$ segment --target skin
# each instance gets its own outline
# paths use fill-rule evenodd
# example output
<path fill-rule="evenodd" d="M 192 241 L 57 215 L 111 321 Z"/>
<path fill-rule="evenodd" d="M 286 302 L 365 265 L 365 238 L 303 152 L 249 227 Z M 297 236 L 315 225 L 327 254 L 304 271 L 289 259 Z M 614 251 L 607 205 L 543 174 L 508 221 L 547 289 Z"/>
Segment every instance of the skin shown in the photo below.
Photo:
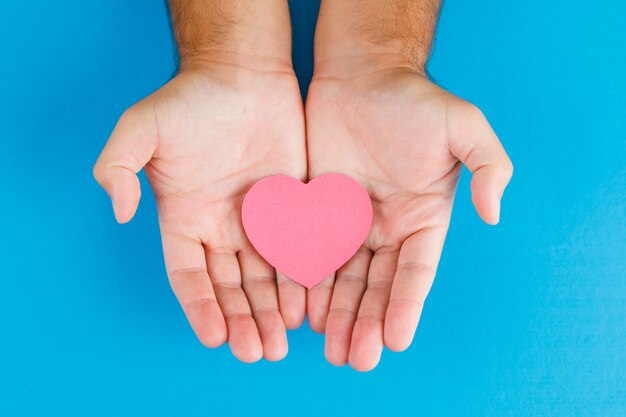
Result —
<path fill-rule="evenodd" d="M 156 199 L 166 267 L 171 286 L 199 340 L 208 347 L 218 347 L 227 341 L 234 356 L 246 363 L 261 359 L 278 360 L 287 354 L 286 327 L 295 328 L 304 321 L 305 289 L 282 276 L 277 279 L 274 269 L 262 259 L 249 243 L 242 228 L 240 216 L 243 197 L 252 184 L 263 177 L 279 173 L 306 179 L 306 152 L 303 108 L 298 86 L 291 64 L 291 44 L 287 1 L 271 0 L 263 1 L 171 1 L 170 7 L 181 58 L 181 68 L 177 76 L 160 89 L 130 108 L 123 114 L 94 167 L 94 176 L 111 197 L 116 218 L 122 224 L 134 216 L 140 197 L 140 185 L 136 174 L 144 168 Z"/>
<path fill-rule="evenodd" d="M 312 329 L 326 333 L 325 354 L 330 363 L 340 366 L 349 363 L 355 370 L 368 371 L 378 364 L 384 346 L 393 351 L 404 351 L 411 344 L 425 300 L 433 282 L 448 227 L 461 164 L 465 164 L 473 174 L 471 185 L 473 202 L 480 217 L 489 224 L 499 223 L 501 197 L 512 175 L 512 164 L 483 114 L 473 105 L 438 87 L 428 80 L 424 70 L 435 27 L 439 5 L 437 1 L 398 0 L 383 2 L 372 0 L 346 0 L 339 2 L 323 0 L 315 42 L 315 72 L 306 103 L 309 178 L 328 172 L 347 173 L 365 186 L 373 200 L 374 215 L 371 233 L 357 254 L 335 274 L 307 292 L 307 310 Z"/>
<path fill-rule="evenodd" d="M 366 371 L 377 366 L 383 347 L 400 351 L 410 346 L 425 299 L 434 278 L 448 225 L 461 162 L 473 172 L 472 198 L 480 216 L 489 224 L 498 223 L 501 197 L 513 171 L 511 163 L 482 113 L 474 106 L 433 85 L 426 77 L 424 69 L 437 17 L 439 2 L 348 0 L 322 3 L 315 44 L 315 72 L 306 106 L 306 146 L 304 116 L 296 79 L 291 66 L 288 10 L 284 0 L 270 0 L 266 2 L 179 0 L 170 3 L 181 59 L 181 72 L 161 89 L 124 112 L 94 168 L 94 176 L 111 197 L 117 220 L 122 224 L 132 219 L 141 196 L 137 174 L 144 166 L 157 201 L 166 266 L 171 285 L 200 341 L 210 348 L 228 342 L 234 355 L 244 362 L 281 359 L 287 353 L 286 329 L 300 326 L 306 310 L 313 330 L 327 333 L 325 354 L 331 363 Z M 345 172 L 358 180 L 369 190 L 374 206 L 374 227 L 360 251 L 337 273 L 309 291 L 276 272 L 254 251 L 243 232 L 239 214 L 244 193 L 258 179 L 281 172 L 305 180 L 326 172 Z"/>

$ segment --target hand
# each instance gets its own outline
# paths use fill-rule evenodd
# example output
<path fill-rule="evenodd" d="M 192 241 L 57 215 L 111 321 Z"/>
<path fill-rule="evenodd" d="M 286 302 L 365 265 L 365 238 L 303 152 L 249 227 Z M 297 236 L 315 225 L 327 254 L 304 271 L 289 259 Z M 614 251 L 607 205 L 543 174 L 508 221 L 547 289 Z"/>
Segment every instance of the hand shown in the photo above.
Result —
<path fill-rule="evenodd" d="M 306 107 L 309 177 L 313 178 L 326 172 L 342 172 L 354 177 L 369 191 L 373 202 L 374 216 L 371 233 L 357 254 L 332 277 L 307 292 L 310 325 L 318 331 L 326 331 L 325 357 L 333 364 L 342 365 L 348 362 L 356 370 L 367 371 L 377 366 L 384 345 L 394 351 L 402 351 L 410 345 L 426 298 L 434 278 L 449 223 L 461 160 L 473 174 L 471 185 L 473 202 L 481 218 L 490 225 L 498 223 L 502 193 L 512 175 L 512 165 L 488 122 L 477 108 L 439 88 L 418 71 L 408 67 L 399 66 L 334 78 L 325 74 L 316 76 L 310 86 Z M 354 68 L 369 68 L 365 65 Z"/>
<path fill-rule="evenodd" d="M 136 173 L 144 167 L 156 199 L 167 271 L 172 288 L 198 338 L 208 347 L 218 347 L 227 340 L 234 355 L 246 363 L 264 358 L 277 361 L 287 354 L 286 330 L 279 311 L 278 292 L 281 296 L 281 309 L 288 327 L 297 327 L 304 318 L 305 289 L 280 276 L 277 290 L 275 270 L 261 258 L 246 239 L 241 222 L 241 208 L 243 197 L 252 183 L 266 176 L 281 173 L 304 179 L 306 175 L 306 158 L 303 109 L 297 81 L 290 65 L 254 61 L 248 58 L 234 61 L 227 54 L 214 59 L 205 59 L 187 68 L 162 88 L 126 111 L 122 116 L 94 168 L 94 176 L 110 195 L 117 220 L 123 224 L 133 217 L 140 198 L 140 187 Z"/>

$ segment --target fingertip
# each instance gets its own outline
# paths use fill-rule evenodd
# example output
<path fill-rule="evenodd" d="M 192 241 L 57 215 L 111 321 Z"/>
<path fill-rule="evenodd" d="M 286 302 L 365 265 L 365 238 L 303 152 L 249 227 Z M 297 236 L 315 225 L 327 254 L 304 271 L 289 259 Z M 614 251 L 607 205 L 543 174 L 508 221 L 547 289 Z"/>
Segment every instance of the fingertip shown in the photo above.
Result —
<path fill-rule="evenodd" d="M 125 224 L 129 222 L 133 218 L 136 211 L 136 207 L 134 208 L 129 208 L 117 205 L 113 202 L 113 209 L 115 218 L 118 224 Z"/>
<path fill-rule="evenodd" d="M 224 329 L 216 329 L 215 331 L 210 333 L 206 333 L 202 335 L 197 335 L 198 338 L 203 345 L 208 348 L 217 348 L 223 345 L 227 340 L 227 331 L 224 325 Z"/>
<path fill-rule="evenodd" d="M 189 322 L 197 337 L 202 344 L 209 348 L 216 348 L 221 346 L 227 341 L 228 335 L 227 326 L 221 311 L 215 300 L 206 300 L 200 303 L 196 303 L 189 307 L 187 314 Z"/>
<path fill-rule="evenodd" d="M 325 330 L 325 326 L 323 324 L 314 322 L 309 319 L 309 322 L 308 320 L 309 327 L 314 333 L 319 334 L 324 334 Z"/>
<path fill-rule="evenodd" d="M 327 349 L 325 349 L 325 355 L 327 362 L 334 366 L 338 367 L 342 367 L 346 365 L 348 363 L 347 356 L 342 355 L 338 355 L 337 353 L 330 351 Z"/>
<path fill-rule="evenodd" d="M 404 334 L 400 334 L 392 331 L 388 332 L 386 330 L 385 335 L 385 346 L 390 350 L 397 353 L 405 351 L 409 348 L 413 340 L 413 332 L 409 335 Z"/>
<path fill-rule="evenodd" d="M 325 312 L 317 310 L 314 306 L 310 311 L 308 315 L 308 323 L 310 328 L 316 333 L 320 334 L 324 334 L 326 329 L 326 319 L 327 317 Z"/>
<path fill-rule="evenodd" d="M 259 361 L 263 358 L 263 354 L 262 349 L 257 350 L 243 351 L 236 351 L 231 347 L 231 351 L 233 355 L 240 361 L 244 363 L 251 364 Z"/>
<path fill-rule="evenodd" d="M 304 319 L 300 320 L 301 319 L 292 319 L 294 320 L 285 321 L 286 329 L 292 331 L 299 329 L 303 324 L 304 323 Z"/>
<path fill-rule="evenodd" d="M 402 352 L 409 348 L 413 341 L 421 312 L 421 306 L 417 305 L 413 308 L 409 309 L 404 308 L 397 308 L 393 305 L 390 305 L 387 312 L 384 325 L 384 343 L 387 348 L 394 352 Z"/>
<path fill-rule="evenodd" d="M 278 292 L 279 310 L 284 322 L 285 326 L 288 330 L 297 330 L 304 322 L 306 314 L 306 288 L 288 278 L 277 270 L 278 284 Z"/>
<path fill-rule="evenodd" d="M 391 351 L 396 353 L 400 353 L 406 351 L 409 347 L 411 345 L 412 339 L 409 342 L 393 341 L 386 342 L 386 347 Z"/>
<path fill-rule="evenodd" d="M 380 361 L 380 355 L 376 356 L 370 356 L 354 357 L 351 354 L 349 361 L 351 368 L 359 372 L 369 372 L 376 368 Z"/>
<path fill-rule="evenodd" d="M 243 349 L 239 347 L 234 346 L 230 341 L 229 345 L 231 352 L 235 358 L 244 363 L 251 364 L 260 361 L 263 357 L 263 351 L 261 347 L 255 348 Z"/>
<path fill-rule="evenodd" d="M 326 327 L 325 351 L 324 349 L 325 356 L 328 362 L 335 366 L 345 366 L 348 362 L 348 356 L 350 348 L 350 342 L 355 316 L 348 312 L 338 310 L 329 314 Z"/>
<path fill-rule="evenodd" d="M 120 225 L 129 222 L 135 215 L 141 195 L 140 183 L 138 177 L 132 172 L 122 168 L 115 167 L 106 169 L 99 168 L 93 170 L 97 173 L 96 179 L 107 193 L 110 198 L 115 218 Z"/>
<path fill-rule="evenodd" d="M 282 316 L 285 327 L 289 330 L 295 330 L 299 328 L 303 325 L 306 315 L 306 299 L 303 293 L 301 297 L 295 297 L 287 301 L 283 298 L 279 298 L 279 307 L 281 316 Z"/>
<path fill-rule="evenodd" d="M 305 312 L 304 308 L 301 310 L 291 309 L 287 309 L 281 312 L 285 326 L 287 330 L 296 330 L 302 326 L 304 322 L 305 318 Z"/>
<path fill-rule="evenodd" d="M 490 225 L 498 225 L 500 218 L 500 200 L 496 197 L 487 196 L 480 194 L 472 194 L 472 201 L 475 207 L 477 212 L 482 220 L 486 223 Z"/>
<path fill-rule="evenodd" d="M 255 315 L 255 318 L 261 339 L 263 350 L 263 357 L 267 360 L 272 362 L 281 360 L 288 354 L 288 345 L 285 326 L 281 317 L 277 310 L 260 312 Z"/>
<path fill-rule="evenodd" d="M 500 219 L 500 207 L 502 194 L 503 190 L 499 190 L 496 184 L 486 175 L 477 172 L 474 177 L 471 183 L 472 201 L 477 212 L 483 221 L 490 225 L 497 225 Z"/>
<path fill-rule="evenodd" d="M 236 358 L 245 363 L 253 363 L 259 361 L 263 356 L 263 349 L 259 333 L 255 323 L 251 316 L 230 317 L 227 323 L 228 329 L 228 343 L 232 353 Z"/>
<path fill-rule="evenodd" d="M 382 327 L 377 323 L 365 323 L 364 321 L 356 323 L 352 337 L 352 342 L 349 353 L 348 362 L 353 369 L 360 372 L 367 372 L 373 370 L 378 364 L 382 355 L 383 345 L 383 336 Z"/>
<path fill-rule="evenodd" d="M 280 361 L 286 357 L 288 353 L 288 345 L 285 341 L 285 343 L 276 344 L 275 346 L 267 347 L 269 348 L 264 348 L 263 352 L 263 356 L 267 361 L 274 362 Z"/>

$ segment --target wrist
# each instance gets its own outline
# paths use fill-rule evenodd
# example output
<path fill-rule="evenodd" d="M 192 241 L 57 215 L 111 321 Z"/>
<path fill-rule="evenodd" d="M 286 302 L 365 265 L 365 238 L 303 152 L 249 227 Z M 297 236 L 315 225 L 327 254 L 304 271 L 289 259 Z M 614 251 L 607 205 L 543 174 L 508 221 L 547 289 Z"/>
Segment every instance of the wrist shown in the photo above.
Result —
<path fill-rule="evenodd" d="M 376 49 L 368 50 L 364 49 L 357 52 L 353 49 L 349 54 L 345 53 L 341 54 L 327 54 L 315 60 L 315 65 L 313 79 L 348 79 L 370 74 L 379 73 L 393 69 L 405 69 L 426 77 L 426 59 L 418 61 L 408 58 L 403 54 L 392 50 L 384 50 Z"/>
<path fill-rule="evenodd" d="M 251 73 L 270 73 L 295 75 L 290 57 L 285 57 L 277 55 L 264 55 L 243 50 L 227 49 L 215 48 L 207 49 L 193 55 L 181 56 L 180 61 L 179 72 L 212 70 L 217 68 L 221 68 L 227 73 L 234 75 L 238 73 L 250 72 Z"/>
<path fill-rule="evenodd" d="M 170 0 L 172 21 L 179 52 L 181 70 L 204 65 L 205 63 L 216 62 L 240 66 L 260 65 L 257 69 L 262 71 L 291 67 L 291 33 L 287 0 L 265 0 L 261 2 L 252 2 L 245 0 L 231 0 L 227 2 L 219 0 Z"/>
<path fill-rule="evenodd" d="M 346 77 L 393 68 L 407 68 L 424 75 L 429 54 L 438 12 L 439 0 L 426 0 L 419 2 L 400 0 L 391 0 L 383 2 L 376 0 L 344 0 L 340 1 L 322 0 L 315 38 L 315 76 Z"/>

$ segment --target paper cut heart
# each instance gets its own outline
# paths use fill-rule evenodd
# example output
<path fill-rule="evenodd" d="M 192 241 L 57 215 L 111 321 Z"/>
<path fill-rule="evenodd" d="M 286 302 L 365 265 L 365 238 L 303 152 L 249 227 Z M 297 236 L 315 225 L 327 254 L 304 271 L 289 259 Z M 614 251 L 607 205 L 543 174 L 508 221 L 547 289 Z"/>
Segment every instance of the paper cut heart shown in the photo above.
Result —
<path fill-rule="evenodd" d="M 313 287 L 348 261 L 360 247 L 370 231 L 372 219 L 372 205 L 368 193 L 357 181 L 345 175 L 332 173 L 322 175 L 305 184 L 289 176 L 279 175 L 268 177 L 257 182 L 248 192 L 243 202 L 242 213 L 243 226 L 250 241 L 262 257 L 275 268 L 290 278 L 308 288 Z"/>

